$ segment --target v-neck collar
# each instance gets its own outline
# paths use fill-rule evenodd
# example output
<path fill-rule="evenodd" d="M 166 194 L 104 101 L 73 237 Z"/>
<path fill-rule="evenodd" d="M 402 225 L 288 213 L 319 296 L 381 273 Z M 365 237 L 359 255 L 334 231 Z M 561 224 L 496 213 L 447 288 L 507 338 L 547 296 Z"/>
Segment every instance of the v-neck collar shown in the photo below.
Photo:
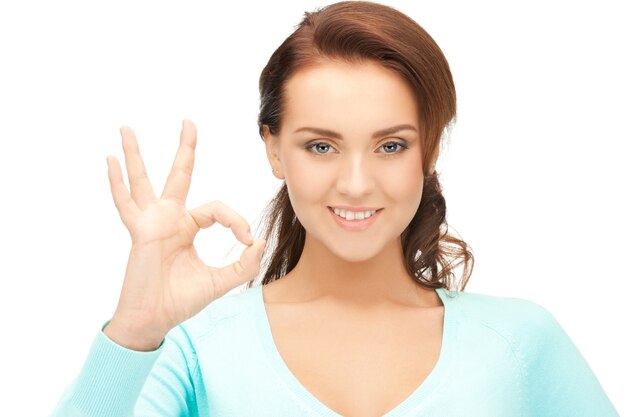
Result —
<path fill-rule="evenodd" d="M 447 294 L 447 290 L 438 287 L 436 291 L 444 306 L 443 333 L 440 354 L 432 370 L 419 386 L 404 400 L 382 417 L 397 417 L 406 416 L 416 411 L 430 394 L 439 388 L 453 366 L 455 342 L 457 337 L 458 321 L 456 307 Z M 253 315 L 261 345 L 270 364 L 285 384 L 295 395 L 300 400 L 310 409 L 322 417 L 344 417 L 331 409 L 314 396 L 295 376 L 287 366 L 280 354 L 273 338 L 263 296 L 263 289 L 262 285 L 247 289 L 252 292 L 253 304 Z"/>

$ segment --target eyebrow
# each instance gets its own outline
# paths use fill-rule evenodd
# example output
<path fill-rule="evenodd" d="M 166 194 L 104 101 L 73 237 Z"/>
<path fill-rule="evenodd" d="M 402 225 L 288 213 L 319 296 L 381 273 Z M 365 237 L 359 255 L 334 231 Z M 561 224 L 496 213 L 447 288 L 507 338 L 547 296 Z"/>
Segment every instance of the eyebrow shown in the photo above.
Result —
<path fill-rule="evenodd" d="M 419 133 L 417 129 L 413 125 L 409 124 L 402 124 L 394 126 L 388 128 L 382 129 L 373 133 L 372 138 L 377 138 L 385 136 L 396 133 L 403 130 L 411 130 Z M 292 133 L 305 132 L 309 132 L 320 135 L 340 140 L 344 140 L 341 134 L 330 130 L 313 127 L 301 127 Z"/>

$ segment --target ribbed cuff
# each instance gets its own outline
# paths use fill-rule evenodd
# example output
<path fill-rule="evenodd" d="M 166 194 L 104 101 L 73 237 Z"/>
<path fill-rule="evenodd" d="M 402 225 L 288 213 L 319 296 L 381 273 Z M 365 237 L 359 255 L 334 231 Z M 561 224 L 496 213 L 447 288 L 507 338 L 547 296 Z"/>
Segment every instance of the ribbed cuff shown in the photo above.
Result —
<path fill-rule="evenodd" d="M 81 372 L 78 376 L 72 401 L 75 407 L 81 411 L 85 416 L 94 417 L 115 417 L 131 415 L 142 388 L 151 370 L 162 351 L 163 341 L 156 350 L 148 352 L 137 351 L 131 350 L 117 344 L 107 337 L 102 330 L 109 324 L 108 320 L 102 327 L 93 343 Z"/>

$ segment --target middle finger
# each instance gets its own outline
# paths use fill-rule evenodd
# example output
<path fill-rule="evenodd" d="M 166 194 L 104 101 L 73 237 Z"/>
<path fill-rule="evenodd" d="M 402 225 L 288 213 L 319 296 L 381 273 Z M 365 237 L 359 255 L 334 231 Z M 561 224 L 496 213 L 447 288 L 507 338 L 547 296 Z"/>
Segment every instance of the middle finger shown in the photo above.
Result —
<path fill-rule="evenodd" d="M 122 136 L 122 145 L 124 150 L 126 167 L 128 174 L 128 179 L 132 198 L 141 210 L 150 202 L 156 199 L 154 192 L 146 171 L 144 163 L 140 154 L 134 131 L 128 127 L 123 127 L 119 129 Z"/>
<path fill-rule="evenodd" d="M 173 199 L 183 206 L 189 190 L 194 163 L 197 138 L 196 126 L 189 120 L 183 120 L 183 125 L 180 137 L 180 144 L 170 173 L 167 180 L 161 197 Z"/>

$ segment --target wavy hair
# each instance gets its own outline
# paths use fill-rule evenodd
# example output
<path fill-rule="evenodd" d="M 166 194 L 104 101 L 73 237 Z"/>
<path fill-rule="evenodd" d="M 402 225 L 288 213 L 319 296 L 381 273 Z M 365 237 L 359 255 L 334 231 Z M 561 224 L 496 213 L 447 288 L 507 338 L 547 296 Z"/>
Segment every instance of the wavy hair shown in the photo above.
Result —
<path fill-rule="evenodd" d="M 446 204 L 436 171 L 430 169 L 436 160 L 443 134 L 456 120 L 456 92 L 447 60 L 438 46 L 428 33 L 412 19 L 392 7 L 365 1 L 342 1 L 305 14 L 293 33 L 275 50 L 261 74 L 259 82 L 260 108 L 258 119 L 259 134 L 264 141 L 263 126 L 267 125 L 272 135 L 280 132 L 286 81 L 300 69 L 318 64 L 329 59 L 355 63 L 367 60 L 376 62 L 398 74 L 408 82 L 418 100 L 423 154 L 424 180 L 423 195 L 417 212 L 401 235 L 405 267 L 416 282 L 425 287 L 463 291 L 472 272 L 474 258 L 470 247 L 461 239 L 449 233 L 446 218 Z M 263 213 L 262 220 L 267 247 L 262 263 L 262 285 L 282 277 L 295 267 L 303 251 L 306 231 L 296 217 L 289 198 L 286 184 L 284 183 Z M 456 279 L 455 270 L 460 264 L 464 268 L 460 278 Z M 255 285 L 253 280 L 248 283 L 248 287 Z"/>

